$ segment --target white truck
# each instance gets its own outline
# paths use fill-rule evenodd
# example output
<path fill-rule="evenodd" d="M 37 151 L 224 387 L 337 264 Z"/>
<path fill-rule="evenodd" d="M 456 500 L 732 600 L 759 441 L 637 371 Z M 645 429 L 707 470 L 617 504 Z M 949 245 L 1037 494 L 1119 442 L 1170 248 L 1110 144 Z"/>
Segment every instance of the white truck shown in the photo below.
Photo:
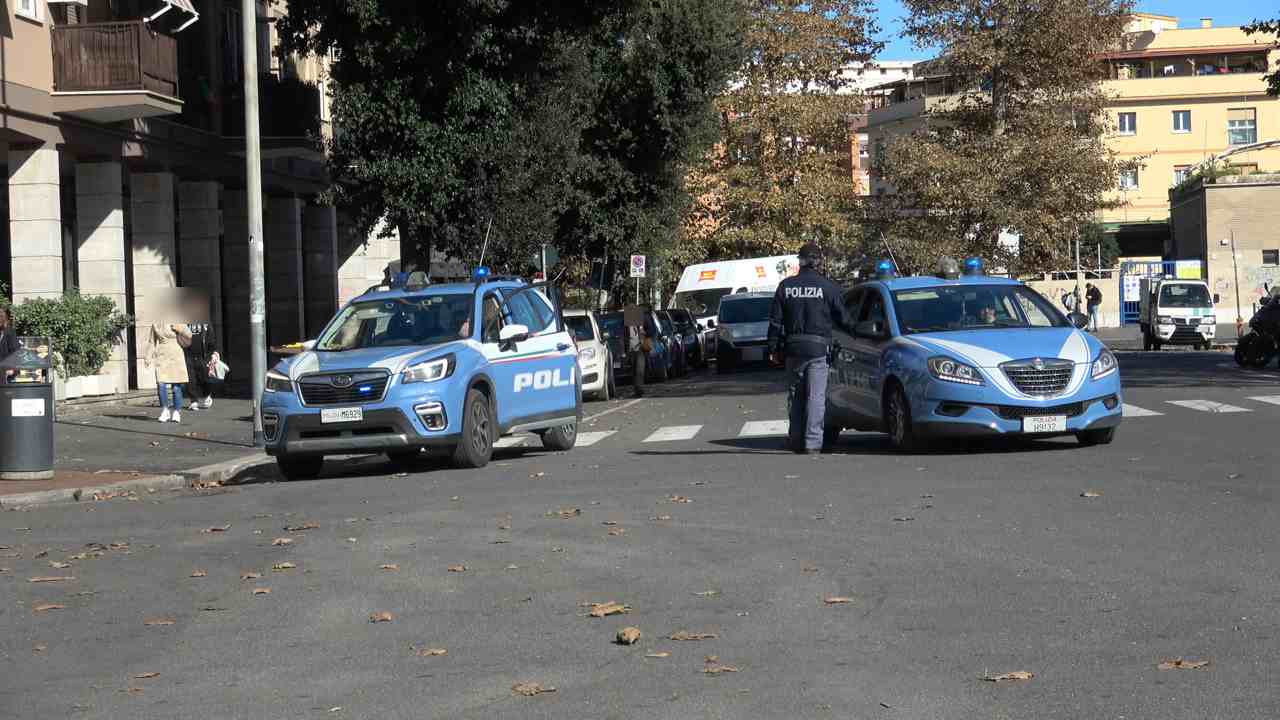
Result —
<path fill-rule="evenodd" d="M 798 255 L 775 256 L 703 263 L 686 267 L 679 282 L 672 302 L 673 306 L 688 309 L 696 320 L 702 336 L 704 351 L 707 357 L 713 356 L 717 335 L 715 328 L 721 298 L 727 295 L 754 292 L 773 292 L 783 279 L 799 271 Z"/>
<path fill-rule="evenodd" d="M 1211 294 L 1205 281 L 1154 277 L 1140 279 L 1140 308 L 1139 319 L 1145 350 L 1160 350 L 1163 345 L 1192 345 L 1199 349 L 1209 349 L 1214 340 L 1216 331 L 1215 296 Z"/>

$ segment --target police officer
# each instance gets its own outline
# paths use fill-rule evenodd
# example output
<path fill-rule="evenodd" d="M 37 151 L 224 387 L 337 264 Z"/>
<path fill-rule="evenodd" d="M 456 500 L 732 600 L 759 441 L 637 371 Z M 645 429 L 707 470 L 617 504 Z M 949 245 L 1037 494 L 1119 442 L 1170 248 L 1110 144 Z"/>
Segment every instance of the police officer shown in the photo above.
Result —
<path fill-rule="evenodd" d="M 817 246 L 807 243 L 799 252 L 800 273 L 782 281 L 776 290 L 770 316 L 769 340 L 772 359 L 776 362 L 784 355 L 789 382 L 789 446 L 795 453 L 820 454 L 823 442 L 829 355 L 833 325 L 852 333 L 853 324 L 847 315 L 837 286 L 817 271 L 822 257 Z"/>

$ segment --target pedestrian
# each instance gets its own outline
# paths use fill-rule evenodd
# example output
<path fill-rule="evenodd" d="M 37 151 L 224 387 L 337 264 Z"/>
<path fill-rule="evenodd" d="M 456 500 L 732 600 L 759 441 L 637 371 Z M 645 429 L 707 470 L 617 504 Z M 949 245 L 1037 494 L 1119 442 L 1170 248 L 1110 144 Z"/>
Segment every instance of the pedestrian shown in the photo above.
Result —
<path fill-rule="evenodd" d="M 211 324 L 202 322 L 187 324 L 192 339 L 183 348 L 188 373 L 187 394 L 190 399 L 189 409 L 193 411 L 211 408 L 213 402 L 209 366 L 216 352 L 216 343 Z"/>
<path fill-rule="evenodd" d="M 181 343 L 189 343 L 192 337 L 187 325 L 156 322 L 151 326 L 148 352 L 145 359 L 146 365 L 154 369 L 162 413 L 157 420 L 161 422 L 181 422 L 181 411 L 183 399 L 182 386 L 189 381 L 186 360 Z"/>
<path fill-rule="evenodd" d="M 1086 292 L 1085 296 L 1089 320 L 1089 330 L 1096 333 L 1099 328 L 1100 307 L 1103 300 L 1101 290 L 1096 286 L 1089 282 L 1086 286 Z"/>
<path fill-rule="evenodd" d="M 775 292 L 770 316 L 769 339 L 771 360 L 776 364 L 783 355 L 789 384 L 789 447 L 795 453 L 816 454 L 822 451 L 825 424 L 826 394 L 829 367 L 828 362 L 833 327 L 837 326 L 849 333 L 853 334 L 853 323 L 847 315 L 837 286 L 820 273 L 821 253 L 817 246 L 807 243 L 799 251 L 799 273 L 783 280 Z"/>
<path fill-rule="evenodd" d="M 1077 310 L 1079 303 L 1078 297 L 1076 291 L 1064 291 L 1062 295 L 1061 301 L 1068 314 L 1072 314 Z"/>
<path fill-rule="evenodd" d="M 20 350 L 20 344 L 11 326 L 11 318 L 8 308 L 0 307 L 0 360 L 4 360 Z M 14 371 L 10 369 L 5 372 L 3 380 L 7 382 L 8 378 L 14 376 Z"/>
<path fill-rule="evenodd" d="M 624 316 L 632 322 L 627 326 L 628 350 L 632 358 L 632 380 L 634 395 L 637 399 L 643 397 L 646 377 L 648 354 L 653 350 L 652 339 L 646 331 L 644 320 L 645 311 L 637 306 L 632 312 L 624 312 Z"/>

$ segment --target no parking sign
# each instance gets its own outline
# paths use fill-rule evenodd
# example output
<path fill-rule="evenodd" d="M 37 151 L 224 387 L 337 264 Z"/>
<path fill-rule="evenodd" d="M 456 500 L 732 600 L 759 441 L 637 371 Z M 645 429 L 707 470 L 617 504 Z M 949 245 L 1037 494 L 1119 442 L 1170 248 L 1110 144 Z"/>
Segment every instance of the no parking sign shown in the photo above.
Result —
<path fill-rule="evenodd" d="M 630 278 L 642 278 L 646 277 L 646 256 L 642 255 L 632 255 L 630 259 Z"/>

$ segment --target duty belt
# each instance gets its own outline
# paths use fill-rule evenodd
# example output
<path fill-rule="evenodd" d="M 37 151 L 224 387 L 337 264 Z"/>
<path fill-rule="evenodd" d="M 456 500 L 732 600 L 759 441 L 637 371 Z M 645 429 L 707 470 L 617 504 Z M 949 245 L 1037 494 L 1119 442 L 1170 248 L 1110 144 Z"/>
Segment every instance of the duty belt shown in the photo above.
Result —
<path fill-rule="evenodd" d="M 830 337 L 808 334 L 796 334 L 786 336 L 786 344 L 789 345 L 793 343 L 809 343 L 820 344 L 825 346 L 830 344 Z"/>

